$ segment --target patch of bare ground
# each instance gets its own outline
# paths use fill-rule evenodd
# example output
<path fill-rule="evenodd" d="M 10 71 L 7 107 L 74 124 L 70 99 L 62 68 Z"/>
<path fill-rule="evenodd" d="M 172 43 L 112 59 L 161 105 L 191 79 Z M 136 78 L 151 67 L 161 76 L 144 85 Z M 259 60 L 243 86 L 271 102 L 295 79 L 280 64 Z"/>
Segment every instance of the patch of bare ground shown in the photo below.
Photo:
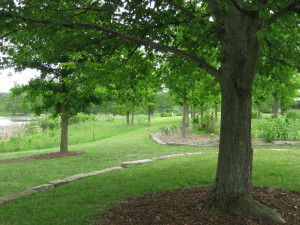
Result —
<path fill-rule="evenodd" d="M 264 220 L 260 218 L 247 216 L 247 217 L 233 215 L 224 213 L 213 214 L 200 214 L 200 203 L 205 201 L 208 196 L 210 189 L 208 188 L 200 188 L 198 189 L 193 189 L 175 190 L 158 193 L 149 194 L 139 197 L 133 197 L 123 202 L 113 206 L 106 214 L 105 216 L 107 220 L 103 222 L 97 222 L 96 225 L 182 225 L 266 225 L 276 225 L 277 223 Z M 253 197 L 263 204 L 279 212 L 286 221 L 285 225 L 293 225 L 300 224 L 300 216 L 299 212 L 300 204 L 300 193 L 285 191 L 277 189 L 271 189 L 255 188 L 253 192 Z"/>
<path fill-rule="evenodd" d="M 67 152 L 60 152 L 48 153 L 36 155 L 34 155 L 26 157 L 17 158 L 4 160 L 0 160 L 0 164 L 3 163 L 13 163 L 26 161 L 37 160 L 47 160 L 55 158 L 71 156 L 75 156 L 85 154 L 85 152 L 81 151 L 69 151 Z"/>

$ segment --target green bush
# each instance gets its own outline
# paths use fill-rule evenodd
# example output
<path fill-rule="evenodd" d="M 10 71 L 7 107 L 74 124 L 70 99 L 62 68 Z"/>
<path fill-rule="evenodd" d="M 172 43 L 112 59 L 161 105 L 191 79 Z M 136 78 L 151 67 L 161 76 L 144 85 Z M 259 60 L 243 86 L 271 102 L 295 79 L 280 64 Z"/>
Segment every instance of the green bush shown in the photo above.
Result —
<path fill-rule="evenodd" d="M 257 119 L 258 117 L 258 111 L 252 111 L 251 114 L 251 119 Z"/>
<path fill-rule="evenodd" d="M 296 119 L 289 119 L 279 115 L 277 119 L 274 118 L 267 121 L 262 121 L 262 122 L 259 126 L 259 132 L 260 130 L 259 136 L 265 139 L 266 141 L 271 142 L 275 140 L 295 140 L 299 139 L 300 135 L 300 129 L 299 131 L 300 124 L 300 120 Z"/>
<path fill-rule="evenodd" d="M 95 120 L 96 116 L 94 114 L 90 114 L 78 113 L 77 115 L 70 118 L 69 123 L 72 124 L 77 124 L 83 122 L 89 121 L 91 120 Z"/>
<path fill-rule="evenodd" d="M 286 118 L 291 119 L 299 119 L 300 121 L 300 110 L 289 110 L 286 114 Z"/>
<path fill-rule="evenodd" d="M 44 117 L 46 118 L 42 118 L 37 121 L 37 122 L 39 126 L 43 131 L 48 130 L 53 130 L 59 127 L 60 125 L 60 123 L 58 119 L 56 118 Z"/>
<path fill-rule="evenodd" d="M 165 113 L 161 113 L 161 117 L 171 117 L 173 115 L 170 113 L 163 112 Z"/>
<path fill-rule="evenodd" d="M 169 128 L 165 127 L 161 127 L 160 130 L 160 132 L 166 135 L 171 134 L 175 134 L 180 132 L 180 128 L 179 128 L 175 125 L 173 125 Z"/>
<path fill-rule="evenodd" d="M 200 118 L 200 127 L 205 131 L 209 133 L 214 133 L 215 127 L 215 123 L 214 119 L 213 114 L 208 114 L 206 115 L 202 118 Z"/>

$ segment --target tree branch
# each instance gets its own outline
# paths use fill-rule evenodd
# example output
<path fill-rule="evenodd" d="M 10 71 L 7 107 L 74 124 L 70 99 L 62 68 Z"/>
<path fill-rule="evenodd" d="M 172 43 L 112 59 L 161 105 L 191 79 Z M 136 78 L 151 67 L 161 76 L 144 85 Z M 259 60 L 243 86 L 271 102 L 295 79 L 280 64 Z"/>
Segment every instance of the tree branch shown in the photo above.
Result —
<path fill-rule="evenodd" d="M 191 12 L 187 9 L 175 1 L 173 0 L 166 0 L 169 4 L 182 11 L 191 19 L 194 19 L 196 16 Z"/>
<path fill-rule="evenodd" d="M 298 0 L 282 8 L 278 11 L 271 17 L 265 21 L 265 24 L 266 26 L 271 24 L 274 23 L 274 22 L 285 14 L 289 12 L 290 11 L 296 10 L 298 8 L 294 8 L 299 5 L 300 5 L 300 0 Z"/>
<path fill-rule="evenodd" d="M 220 76 L 220 75 L 219 71 L 204 60 L 189 53 L 185 51 L 166 45 L 162 44 L 149 40 L 142 39 L 129 35 L 123 33 L 106 27 L 101 26 L 96 24 L 87 23 L 85 24 L 76 24 L 72 25 L 68 24 L 63 24 L 63 26 L 68 27 L 76 26 L 79 27 L 98 30 L 112 34 L 121 38 L 127 41 L 143 45 L 152 47 L 158 50 L 167 51 L 181 56 L 193 62 L 202 69 L 204 70 L 215 77 L 219 80 Z"/>
<path fill-rule="evenodd" d="M 279 62 L 283 64 L 288 66 L 292 67 L 294 66 L 288 63 L 283 60 L 272 57 L 264 53 L 262 53 L 262 55 L 273 61 Z"/>

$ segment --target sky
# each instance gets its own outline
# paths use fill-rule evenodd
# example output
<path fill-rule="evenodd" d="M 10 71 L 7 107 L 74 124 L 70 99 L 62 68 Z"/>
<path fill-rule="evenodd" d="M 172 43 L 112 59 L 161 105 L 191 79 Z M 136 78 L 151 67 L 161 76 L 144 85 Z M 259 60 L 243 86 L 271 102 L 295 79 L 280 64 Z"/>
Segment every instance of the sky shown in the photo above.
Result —
<path fill-rule="evenodd" d="M 27 84 L 30 79 L 35 77 L 35 76 L 39 75 L 39 72 L 35 70 L 29 69 L 27 69 L 20 73 L 14 73 L 16 72 L 12 69 L 7 69 L 3 70 L 0 70 L 0 93 L 2 92 L 6 92 L 8 93 L 11 87 L 12 88 L 13 87 L 15 83 L 20 84 Z M 12 74 L 12 76 L 7 76 L 10 74 Z"/>

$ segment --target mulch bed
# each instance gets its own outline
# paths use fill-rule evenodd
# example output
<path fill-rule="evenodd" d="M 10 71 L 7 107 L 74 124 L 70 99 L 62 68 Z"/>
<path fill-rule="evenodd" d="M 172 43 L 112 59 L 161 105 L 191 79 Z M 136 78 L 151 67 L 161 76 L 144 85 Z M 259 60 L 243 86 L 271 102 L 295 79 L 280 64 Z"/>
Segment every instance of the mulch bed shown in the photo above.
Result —
<path fill-rule="evenodd" d="M 133 197 L 123 202 L 112 207 L 106 214 L 107 221 L 95 223 L 98 225 L 221 225 L 275 225 L 276 223 L 264 220 L 260 218 L 236 216 L 224 213 L 214 214 L 216 215 L 200 214 L 200 203 L 206 199 L 210 190 L 209 188 L 202 188 L 200 189 L 193 189 L 175 190 L 159 193 L 149 194 L 139 197 Z M 300 224 L 300 215 L 299 211 L 300 205 L 300 193 L 285 191 L 277 189 L 271 189 L 255 188 L 253 192 L 254 198 L 269 207 L 277 210 L 283 217 L 286 221 L 285 225 L 293 225 Z"/>
<path fill-rule="evenodd" d="M 0 160 L 0 164 L 3 163 L 13 163 L 26 161 L 37 160 L 46 160 L 55 158 L 71 156 L 75 156 L 85 154 L 85 152 L 81 151 L 69 151 L 67 152 L 60 152 L 48 153 L 36 155 L 29 156 L 27 157 L 17 158 L 5 160 Z"/>

